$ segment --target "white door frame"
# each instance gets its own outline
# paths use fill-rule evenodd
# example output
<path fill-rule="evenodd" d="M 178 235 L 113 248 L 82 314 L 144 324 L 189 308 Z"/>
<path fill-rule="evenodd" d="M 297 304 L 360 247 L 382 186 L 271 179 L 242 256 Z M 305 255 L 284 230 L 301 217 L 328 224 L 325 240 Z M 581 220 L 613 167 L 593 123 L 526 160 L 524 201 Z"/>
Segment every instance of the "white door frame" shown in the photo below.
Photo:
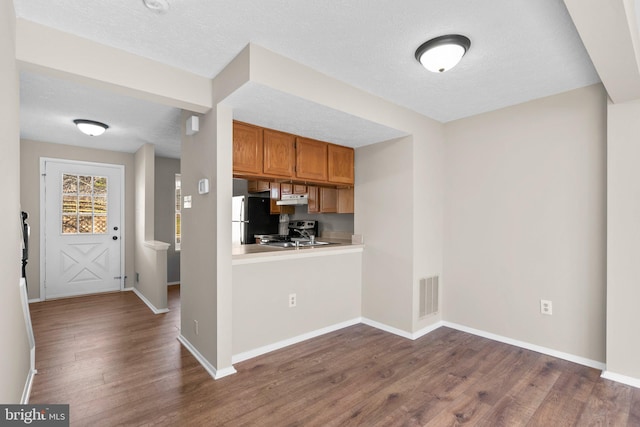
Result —
<path fill-rule="evenodd" d="M 40 301 L 46 300 L 45 282 L 46 274 L 46 239 L 45 230 L 46 226 L 45 185 L 45 163 L 48 161 L 59 163 L 65 163 L 90 166 L 108 167 L 120 170 L 121 185 L 120 192 L 121 203 L 120 214 L 120 228 L 121 232 L 120 239 L 120 291 L 124 291 L 125 277 L 125 222 L 124 218 L 125 200 L 125 169 L 124 165 L 83 161 L 46 157 L 41 157 L 40 160 Z"/>

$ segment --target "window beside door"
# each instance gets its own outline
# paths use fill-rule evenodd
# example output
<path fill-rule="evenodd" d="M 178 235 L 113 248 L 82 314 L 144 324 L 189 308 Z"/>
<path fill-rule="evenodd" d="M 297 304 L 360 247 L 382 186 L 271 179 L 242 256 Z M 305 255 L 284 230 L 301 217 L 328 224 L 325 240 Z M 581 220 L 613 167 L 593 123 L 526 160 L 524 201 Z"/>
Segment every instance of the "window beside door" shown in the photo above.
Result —
<path fill-rule="evenodd" d="M 181 235 L 181 175 L 176 173 L 175 178 L 175 210 L 174 233 L 174 242 L 176 251 L 180 251 Z"/>

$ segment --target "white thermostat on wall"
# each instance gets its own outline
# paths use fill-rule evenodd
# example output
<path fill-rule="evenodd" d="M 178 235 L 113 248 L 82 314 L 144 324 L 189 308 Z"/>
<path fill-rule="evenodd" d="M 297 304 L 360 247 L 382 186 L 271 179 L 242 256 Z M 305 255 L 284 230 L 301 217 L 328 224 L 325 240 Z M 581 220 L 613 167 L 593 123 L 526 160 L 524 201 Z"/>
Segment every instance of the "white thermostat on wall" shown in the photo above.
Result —
<path fill-rule="evenodd" d="M 198 190 L 199 194 L 205 194 L 209 193 L 209 180 L 206 178 L 199 180 L 198 185 Z"/>

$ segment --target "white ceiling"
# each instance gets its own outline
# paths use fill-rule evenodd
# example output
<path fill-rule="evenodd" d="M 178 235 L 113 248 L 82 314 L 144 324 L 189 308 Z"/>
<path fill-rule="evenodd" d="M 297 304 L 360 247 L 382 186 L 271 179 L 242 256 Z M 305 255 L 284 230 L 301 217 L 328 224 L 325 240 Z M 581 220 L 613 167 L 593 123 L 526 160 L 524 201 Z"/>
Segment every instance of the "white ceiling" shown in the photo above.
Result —
<path fill-rule="evenodd" d="M 265 0 L 260 1 L 170 0 L 170 10 L 162 15 L 144 8 L 142 0 L 57 0 L 14 0 L 16 13 L 20 17 L 212 78 L 251 41 L 340 80 L 442 122 L 446 122 L 592 84 L 599 80 L 562 0 L 503 0 L 479 1 L 457 0 L 407 0 L 400 2 L 377 0 L 352 0 L 348 2 Z M 471 38 L 471 48 L 458 66 L 445 74 L 433 74 L 423 69 L 414 58 L 415 49 L 429 38 L 448 33 L 461 33 Z M 323 123 L 310 125 L 311 132 L 335 121 L 336 113 L 319 106 L 308 105 L 303 109 L 296 108 L 295 99 L 279 97 L 278 106 L 295 112 L 291 121 L 278 126 L 291 128 L 314 119 Z M 254 101 L 250 92 L 236 95 L 237 119 L 277 123 L 259 108 L 267 92 L 256 92 Z M 27 104 L 38 97 L 37 78 L 23 82 L 23 115 L 38 109 Z M 394 134 L 394 130 L 376 128 L 375 123 L 359 123 L 365 133 L 376 135 Z M 158 128 L 141 129 L 132 139 L 153 141 L 158 135 Z M 119 105 L 119 109 L 133 117 L 147 114 L 133 111 L 142 107 L 133 102 Z M 379 141 L 365 137 L 348 145 L 356 146 Z M 338 136 L 344 129 L 337 125 L 326 132 Z M 51 94 L 50 113 L 65 103 L 55 103 Z M 171 112 L 176 120 L 170 132 L 177 132 L 177 112 Z M 337 122 L 352 125 L 353 116 Z M 297 133 L 319 138 L 301 129 Z M 48 139 L 57 133 L 49 128 Z M 103 114 L 108 115 L 109 106 L 104 106 Z M 54 81 L 44 85 L 48 87 L 60 83 Z M 37 121 L 31 117 L 23 123 Z M 119 123 L 111 121 L 114 130 Z"/>
<path fill-rule="evenodd" d="M 300 135 L 345 146 L 358 147 L 405 136 L 403 132 L 316 104 L 306 100 L 251 82 L 244 85 L 227 98 L 224 103 L 233 107 L 234 119 L 254 124 L 263 127 L 283 130 L 296 135 Z"/>
<path fill-rule="evenodd" d="M 180 110 L 154 103 L 121 95 L 115 93 L 62 80 L 24 72 L 20 73 L 21 138 L 26 139 L 117 151 L 134 152 L 145 143 L 155 144 L 156 154 L 163 157 L 180 158 Z M 103 122 L 110 126 L 106 133 L 98 137 L 87 136 L 79 131 L 73 123 L 73 119 L 88 119 Z"/>

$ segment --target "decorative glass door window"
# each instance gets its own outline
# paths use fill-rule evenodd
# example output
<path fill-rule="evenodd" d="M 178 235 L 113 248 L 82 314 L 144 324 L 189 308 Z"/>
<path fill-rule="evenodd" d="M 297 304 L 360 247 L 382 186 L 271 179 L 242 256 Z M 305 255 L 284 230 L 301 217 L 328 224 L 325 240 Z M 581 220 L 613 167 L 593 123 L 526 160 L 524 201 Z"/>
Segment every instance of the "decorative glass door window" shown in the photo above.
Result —
<path fill-rule="evenodd" d="M 107 234 L 107 178 L 99 176 L 78 175 L 65 173 L 62 177 L 62 234 Z"/>

